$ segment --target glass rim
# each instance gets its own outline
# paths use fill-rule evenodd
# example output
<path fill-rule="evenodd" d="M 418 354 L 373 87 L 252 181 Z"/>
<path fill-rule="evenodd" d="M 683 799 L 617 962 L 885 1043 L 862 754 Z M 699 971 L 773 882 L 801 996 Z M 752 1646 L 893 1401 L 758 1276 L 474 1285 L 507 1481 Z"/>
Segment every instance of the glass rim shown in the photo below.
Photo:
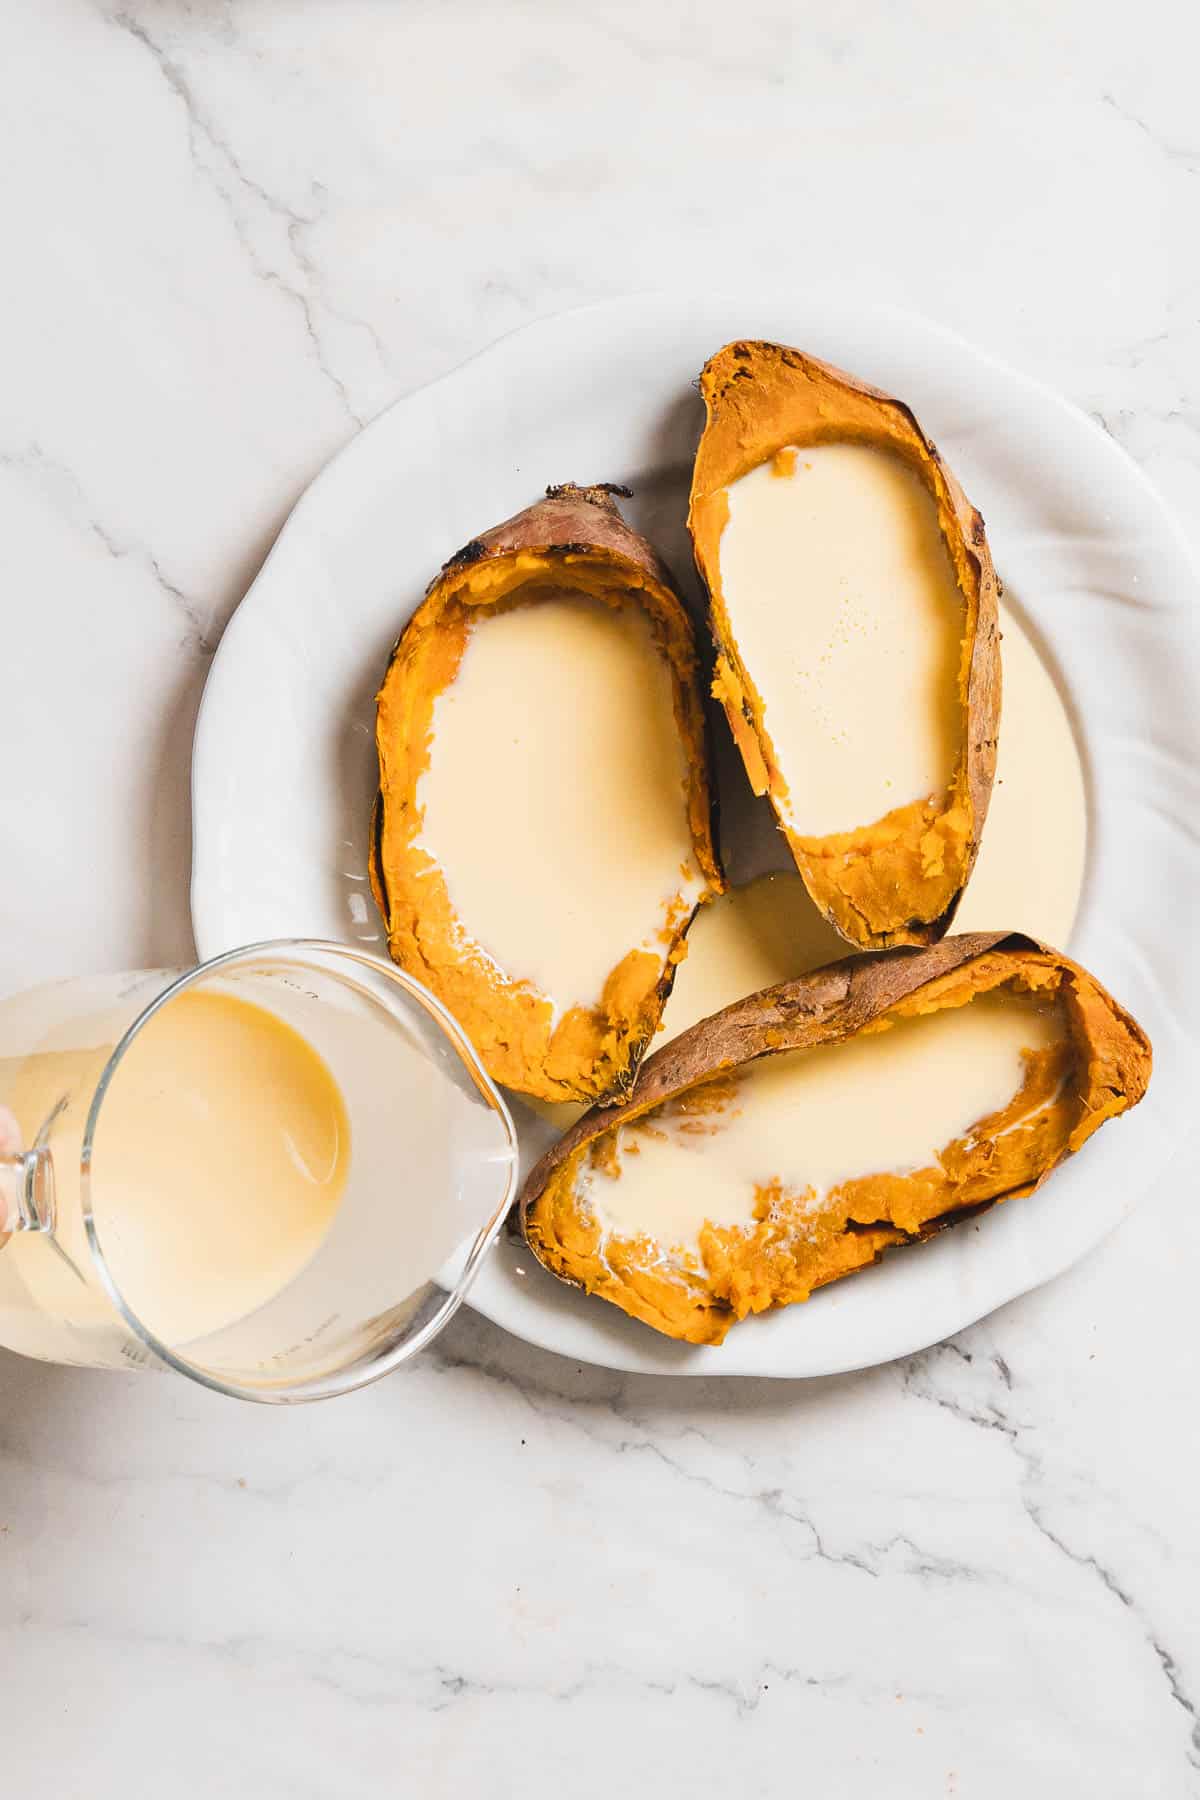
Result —
<path fill-rule="evenodd" d="M 138 1014 L 115 1045 L 97 1081 L 87 1113 L 80 1154 L 80 1205 L 89 1254 L 106 1295 L 131 1331 L 163 1365 L 215 1392 L 263 1404 L 297 1404 L 340 1395 L 369 1386 L 421 1351 L 443 1330 L 460 1306 L 484 1258 L 498 1234 L 515 1198 L 519 1164 L 519 1146 L 510 1108 L 481 1061 L 479 1053 L 452 1013 L 420 982 L 389 961 L 356 946 L 325 939 L 285 938 L 258 941 L 220 953 L 176 975 Z M 503 1127 L 509 1159 L 505 1190 L 493 1214 L 477 1232 L 459 1277 L 443 1305 L 416 1334 L 364 1366 L 354 1365 L 331 1375 L 258 1389 L 225 1377 L 169 1347 L 141 1320 L 125 1299 L 104 1255 L 92 1203 L 91 1174 L 96 1132 L 108 1091 L 128 1050 L 152 1018 L 187 989 L 217 971 L 258 959 L 266 955 L 302 960 L 306 956 L 342 959 L 386 977 L 435 1022 Z"/>

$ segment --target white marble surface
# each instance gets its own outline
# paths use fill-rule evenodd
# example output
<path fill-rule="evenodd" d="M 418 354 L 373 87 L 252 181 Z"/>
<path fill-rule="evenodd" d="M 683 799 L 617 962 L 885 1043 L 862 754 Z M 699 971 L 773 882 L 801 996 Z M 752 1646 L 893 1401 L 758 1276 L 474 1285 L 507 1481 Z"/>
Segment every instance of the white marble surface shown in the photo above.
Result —
<path fill-rule="evenodd" d="M 407 4 L 402 0 L 1 0 L 0 158 L 7 173 L 0 320 L 0 530 L 7 652 L 0 730 L 9 858 L 0 901 L 0 989 L 82 969 L 174 962 L 189 956 L 187 753 L 208 653 L 299 488 L 360 421 L 516 323 L 575 302 L 666 282 L 843 277 L 935 315 L 1066 390 L 1121 440 L 1172 500 L 1200 546 L 1200 16 L 1189 0 L 753 4 Z M 1192 1143 L 1155 1199 L 1074 1274 L 913 1362 L 814 1384 L 673 1383 L 579 1370 L 462 1316 L 436 1357 L 361 1396 L 287 1414 L 236 1406 L 164 1378 L 87 1375 L 0 1357 L 0 1761 L 4 1795 L 505 1796 L 799 1792 L 842 1797 L 1192 1796 L 1200 1792 L 1200 1560 L 1196 1410 L 1199 1145 Z"/>

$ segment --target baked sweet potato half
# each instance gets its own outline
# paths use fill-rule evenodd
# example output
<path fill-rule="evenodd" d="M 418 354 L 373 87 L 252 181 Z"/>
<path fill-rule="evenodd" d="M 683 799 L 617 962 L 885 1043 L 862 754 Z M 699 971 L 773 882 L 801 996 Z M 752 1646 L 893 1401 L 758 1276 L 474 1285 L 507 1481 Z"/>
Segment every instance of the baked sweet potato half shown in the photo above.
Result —
<path fill-rule="evenodd" d="M 627 1091 L 657 1025 L 694 910 L 723 884 L 715 853 L 703 686 L 693 627 L 664 564 L 619 513 L 612 488 L 567 486 L 467 544 L 443 567 L 394 648 L 377 700 L 379 791 L 372 831 L 371 879 L 394 960 L 433 990 L 456 1016 L 496 1081 L 545 1101 L 609 1102 Z"/>
<path fill-rule="evenodd" d="M 519 1207 L 530 1249 L 548 1269 L 672 1338 L 715 1345 L 746 1315 L 805 1299 L 818 1288 L 1001 1201 L 1030 1194 L 1105 1122 L 1139 1102 L 1152 1069 L 1150 1044 L 1139 1026 L 1084 969 L 1051 949 L 1018 935 L 974 934 L 922 950 L 853 956 L 745 999 L 694 1026 L 646 1061 L 633 1096 L 614 1112 L 591 1111 L 548 1152 L 528 1176 Z"/>
<path fill-rule="evenodd" d="M 724 710 L 755 793 L 768 795 L 810 895 L 843 937 L 863 948 L 931 944 L 945 935 L 976 857 L 994 775 L 1000 702 L 997 583 L 981 518 L 905 404 L 820 361 L 775 343 L 741 340 L 716 352 L 699 377 L 707 418 L 694 463 L 689 522 L 697 568 L 705 585 L 717 657 L 713 691 Z"/>

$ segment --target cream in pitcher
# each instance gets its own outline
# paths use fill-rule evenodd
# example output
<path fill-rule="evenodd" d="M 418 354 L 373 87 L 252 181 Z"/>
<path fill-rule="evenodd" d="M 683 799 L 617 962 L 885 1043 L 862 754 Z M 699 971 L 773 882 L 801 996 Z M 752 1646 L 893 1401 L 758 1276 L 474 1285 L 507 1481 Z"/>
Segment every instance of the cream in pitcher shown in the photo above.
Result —
<path fill-rule="evenodd" d="M 151 1019 L 125 1057 L 96 1131 L 92 1207 L 97 1233 L 112 1275 L 132 1310 L 164 1342 L 187 1344 L 251 1312 L 289 1284 L 314 1254 L 338 1209 L 350 1154 L 349 1124 L 341 1095 L 326 1065 L 300 1034 L 261 1007 L 231 995 L 192 993 Z M 81 1154 L 87 1107 L 112 1050 L 105 1047 L 33 1054 L 5 1071 L 5 1090 L 25 1144 L 30 1144 L 59 1105 L 62 1152 L 56 1159 L 55 1188 L 72 1179 Z M 89 1262 L 82 1216 L 64 1207 L 56 1242 L 34 1231 L 16 1235 L 5 1253 L 5 1302 L 20 1305 L 19 1283 L 36 1307 L 79 1323 L 94 1316 L 104 1297 L 78 1274 Z"/>
<path fill-rule="evenodd" d="M 0 1004 L 0 1171 L 0 1344 L 36 1357 L 98 1366 L 167 1365 L 223 1391 L 260 1400 L 310 1399 L 363 1384 L 418 1349 L 452 1312 L 507 1208 L 515 1179 L 515 1135 L 505 1107 L 451 1017 L 403 973 L 347 945 L 289 942 L 229 953 L 185 975 L 96 976 L 39 989 Z"/>

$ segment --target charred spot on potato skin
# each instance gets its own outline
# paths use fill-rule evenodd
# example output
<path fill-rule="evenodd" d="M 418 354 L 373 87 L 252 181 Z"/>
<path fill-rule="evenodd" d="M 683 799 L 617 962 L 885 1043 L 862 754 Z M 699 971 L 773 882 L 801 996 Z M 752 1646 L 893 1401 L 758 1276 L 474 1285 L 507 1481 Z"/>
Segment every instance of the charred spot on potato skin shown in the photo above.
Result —
<path fill-rule="evenodd" d="M 981 547 L 986 541 L 985 525 L 981 513 L 976 509 L 973 513 L 971 525 L 971 538 L 973 545 L 977 548 Z"/>
<path fill-rule="evenodd" d="M 446 571 L 476 563 L 487 555 L 486 548 L 480 540 L 474 538 L 453 554 L 443 566 Z"/>
<path fill-rule="evenodd" d="M 970 1219 L 979 1217 L 993 1208 L 997 1202 L 993 1199 L 986 1199 L 981 1201 L 952 1209 L 921 1226 L 915 1236 L 908 1234 L 908 1242 L 922 1242 Z"/>
<path fill-rule="evenodd" d="M 980 1216 L 996 1205 L 994 1200 L 988 1199 L 951 1209 L 920 1225 L 914 1230 L 906 1230 L 887 1216 L 867 1222 L 848 1218 L 842 1228 L 843 1235 L 850 1237 L 864 1236 L 881 1231 L 899 1233 L 899 1240 L 892 1248 L 922 1243 L 963 1222 Z"/>
<path fill-rule="evenodd" d="M 374 876 L 378 886 L 381 904 L 380 909 L 386 925 L 390 925 L 390 905 L 382 852 L 383 844 L 384 810 L 382 792 L 377 792 L 371 818 L 372 862 Z"/>
<path fill-rule="evenodd" d="M 582 498 L 587 499 L 598 494 L 627 499 L 633 497 L 633 490 L 627 486 L 617 483 L 604 481 L 588 484 L 567 483 L 550 485 L 545 488 L 545 497 L 549 499 L 572 498 Z"/>

